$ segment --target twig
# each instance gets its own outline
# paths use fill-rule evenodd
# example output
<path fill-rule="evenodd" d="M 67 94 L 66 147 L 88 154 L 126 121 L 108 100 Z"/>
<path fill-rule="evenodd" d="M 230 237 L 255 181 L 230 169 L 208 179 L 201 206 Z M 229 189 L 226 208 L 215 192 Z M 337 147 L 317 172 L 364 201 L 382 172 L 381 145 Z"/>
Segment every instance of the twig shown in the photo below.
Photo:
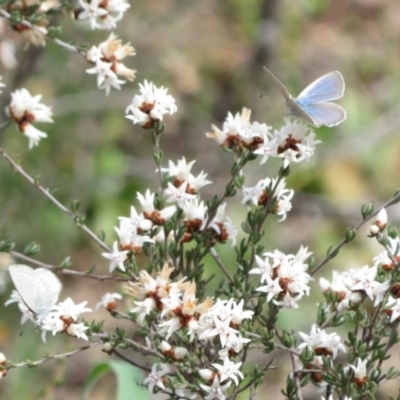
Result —
<path fill-rule="evenodd" d="M 6 371 L 7 370 L 14 368 L 27 367 L 35 367 L 44 363 L 51 360 L 63 359 L 68 358 L 78 353 L 91 348 L 98 345 L 103 343 L 99 341 L 100 342 L 96 342 L 88 344 L 70 352 L 65 353 L 56 355 L 48 356 L 40 360 L 36 361 L 28 361 L 15 364 L 11 363 L 8 360 L 5 367 Z"/>
<path fill-rule="evenodd" d="M 222 262 L 218 254 L 215 249 L 216 248 L 211 248 L 210 247 L 209 252 L 216 262 L 228 280 L 232 283 L 233 283 L 233 279 L 232 278 L 229 274 Z"/>
<path fill-rule="evenodd" d="M 15 251 L 8 252 L 16 259 L 24 261 L 42 268 L 46 268 L 46 269 L 58 271 L 66 275 L 80 276 L 97 280 L 102 281 L 110 280 L 121 281 L 125 282 L 133 280 L 131 278 L 114 275 L 101 275 L 89 274 L 84 271 L 78 271 L 65 268 L 62 268 L 58 266 L 47 264 Z"/>
<path fill-rule="evenodd" d="M 131 359 L 125 355 L 120 351 L 116 349 L 113 349 L 113 353 L 120 358 L 132 365 L 136 367 L 148 372 L 151 372 L 152 369 L 150 367 L 140 364 L 135 361 Z"/>
<path fill-rule="evenodd" d="M 68 215 L 75 220 L 77 216 L 70 210 L 58 201 L 54 196 L 49 193 L 49 191 L 39 184 L 38 180 L 33 178 L 19 165 L 9 156 L 6 154 L 2 148 L 0 148 L 0 155 L 13 167 L 15 171 L 21 175 L 30 183 L 34 186 L 43 194 L 55 205 L 62 211 Z M 76 225 L 79 227 L 88 235 L 102 248 L 108 252 L 111 252 L 111 249 L 90 230 L 86 225 L 80 223 Z"/>
<path fill-rule="evenodd" d="M 364 225 L 379 213 L 382 209 L 390 206 L 397 203 L 400 199 L 400 193 L 394 197 L 387 202 L 382 206 L 357 224 L 352 230 L 357 231 Z M 347 243 L 346 239 L 342 239 L 342 240 L 335 248 L 331 249 L 330 254 L 323 259 L 310 273 L 311 276 L 315 274 L 318 270 L 322 268 L 327 262 L 333 258 L 331 255 L 334 254 L 336 255 L 341 248 Z"/>

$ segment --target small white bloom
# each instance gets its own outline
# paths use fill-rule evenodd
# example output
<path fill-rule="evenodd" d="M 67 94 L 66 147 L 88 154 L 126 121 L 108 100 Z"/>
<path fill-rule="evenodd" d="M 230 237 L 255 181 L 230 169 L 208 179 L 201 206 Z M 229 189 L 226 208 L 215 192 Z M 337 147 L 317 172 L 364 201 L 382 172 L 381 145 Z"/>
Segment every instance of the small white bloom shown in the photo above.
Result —
<path fill-rule="evenodd" d="M 124 57 L 136 55 L 133 47 L 129 44 L 122 45 L 121 41 L 112 32 L 108 39 L 97 46 L 93 46 L 86 52 L 86 58 L 89 62 L 94 64 L 94 67 L 86 70 L 87 73 L 92 74 L 97 74 L 97 84 L 100 89 L 105 89 L 107 96 L 113 86 L 116 90 L 120 90 L 121 86 L 125 81 L 118 79 L 118 74 L 131 82 L 135 77 L 136 71 L 128 68 L 121 62 Z"/>
<path fill-rule="evenodd" d="M 367 379 L 368 375 L 367 374 L 367 365 L 369 361 L 369 359 L 362 360 L 361 358 L 358 358 L 355 366 L 353 365 L 349 365 L 349 368 L 353 369 L 354 373 L 354 381 L 358 382 L 359 383 L 364 383 Z"/>
<path fill-rule="evenodd" d="M 140 94 L 134 96 L 131 105 L 126 108 L 126 118 L 131 119 L 135 125 L 137 123 L 146 128 L 152 128 L 157 121 L 162 121 L 165 114 L 174 114 L 177 110 L 174 98 L 171 95 L 167 94 L 167 90 L 164 87 L 158 88 L 151 82 L 150 83 L 145 80 L 143 84 L 139 84 L 140 90 Z"/>
<path fill-rule="evenodd" d="M 89 1 L 79 0 L 79 3 L 83 10 L 78 15 L 78 20 L 83 20 L 90 19 L 91 29 L 101 29 L 110 30 L 116 28 L 116 23 L 122 19 L 125 12 L 130 8 L 130 4 L 125 0 L 110 0 L 106 1 L 94 0 L 87 0 Z"/>
<path fill-rule="evenodd" d="M 315 139 L 315 132 L 311 130 L 308 124 L 298 120 L 289 120 L 288 118 L 286 123 L 279 131 L 275 130 L 274 137 L 276 146 L 274 150 L 274 156 L 283 158 L 285 167 L 291 162 L 296 162 L 309 161 L 315 151 L 315 148 L 317 144 L 321 143 L 321 141 Z"/>
<path fill-rule="evenodd" d="M 212 399 L 225 400 L 226 398 L 226 391 L 232 383 L 229 381 L 225 384 L 221 386 L 218 376 L 215 376 L 211 386 L 203 385 L 205 384 L 200 384 L 200 386 L 207 395 L 207 396 L 204 397 L 204 400 L 214 400 Z"/>
<path fill-rule="evenodd" d="M 48 107 L 40 103 L 42 97 L 41 95 L 31 96 L 29 92 L 24 88 L 15 91 L 11 93 L 11 102 L 7 109 L 11 119 L 18 124 L 19 129 L 29 140 L 29 149 L 39 144 L 40 139 L 47 137 L 47 134 L 39 130 L 32 125 L 35 122 L 53 122 L 51 108 Z"/>
<path fill-rule="evenodd" d="M 142 301 L 136 301 L 133 303 L 137 306 L 130 310 L 130 312 L 133 313 L 138 313 L 138 319 L 140 323 L 142 323 L 144 319 L 156 306 L 155 300 L 153 298 L 149 297 Z"/>
<path fill-rule="evenodd" d="M 66 331 L 67 334 L 71 336 L 83 339 L 87 341 L 88 341 L 88 337 L 85 332 L 88 328 L 89 329 L 84 323 L 71 323 L 68 327 Z"/>
<path fill-rule="evenodd" d="M 109 267 L 109 271 L 110 273 L 114 271 L 114 269 L 118 267 L 120 270 L 125 271 L 125 268 L 124 263 L 126 259 L 129 252 L 130 251 L 120 251 L 117 242 L 114 242 L 113 247 L 113 252 L 111 253 L 102 253 L 102 256 L 110 260 L 111 262 Z"/>
<path fill-rule="evenodd" d="M 87 312 L 93 312 L 90 308 L 85 307 L 88 302 L 86 301 L 75 305 L 74 301 L 70 298 L 68 298 L 62 302 L 61 302 L 53 307 L 54 313 L 58 316 L 62 317 L 64 319 L 68 319 L 70 318 L 75 321 L 79 318 L 80 314 Z"/>
<path fill-rule="evenodd" d="M 219 371 L 220 375 L 220 381 L 222 382 L 226 380 L 226 379 L 230 379 L 234 382 L 237 387 L 239 383 L 238 377 L 241 381 L 244 377 L 242 373 L 239 368 L 241 367 L 242 363 L 243 362 L 240 362 L 236 363 L 232 361 L 227 357 L 223 357 L 225 358 L 222 358 L 223 363 L 222 365 L 217 363 L 211 364 Z"/>
<path fill-rule="evenodd" d="M 318 354 L 323 354 L 327 356 L 331 356 L 334 360 L 337 356 L 339 351 L 346 352 L 345 346 L 341 343 L 339 334 L 338 336 L 335 332 L 328 334 L 325 330 L 318 328 L 315 323 L 311 329 L 310 335 L 305 334 L 302 332 L 298 332 L 303 341 L 298 347 L 299 352 L 308 346 L 313 350 L 318 352 Z"/>
<path fill-rule="evenodd" d="M 154 386 L 158 386 L 157 387 L 164 390 L 165 388 L 162 377 L 170 372 L 169 367 L 165 364 L 161 363 L 159 364 L 154 364 L 151 372 L 148 376 L 144 381 L 143 384 L 148 386 L 149 392 L 153 394 L 154 388 Z M 161 368 L 158 372 L 157 370 L 159 366 Z"/>
<path fill-rule="evenodd" d="M 395 320 L 400 319 L 400 299 L 396 299 L 392 297 L 390 297 L 386 305 L 387 308 L 386 309 L 390 311 L 390 322 L 394 322 Z"/>
<path fill-rule="evenodd" d="M 102 306 L 106 308 L 107 310 L 111 311 L 116 309 L 117 305 L 116 300 L 120 300 L 122 299 L 122 295 L 118 293 L 107 293 L 102 296 L 102 297 L 100 302 L 96 304 L 95 309 L 96 310 L 97 310 Z"/>
<path fill-rule="evenodd" d="M 181 206 L 185 200 L 194 200 L 197 196 L 194 194 L 187 193 L 187 189 L 188 183 L 189 182 L 185 181 L 178 187 L 175 187 L 172 183 L 168 182 L 168 186 L 165 191 L 166 201 L 170 203 L 171 202 L 177 202 L 178 205 L 182 208 Z"/>

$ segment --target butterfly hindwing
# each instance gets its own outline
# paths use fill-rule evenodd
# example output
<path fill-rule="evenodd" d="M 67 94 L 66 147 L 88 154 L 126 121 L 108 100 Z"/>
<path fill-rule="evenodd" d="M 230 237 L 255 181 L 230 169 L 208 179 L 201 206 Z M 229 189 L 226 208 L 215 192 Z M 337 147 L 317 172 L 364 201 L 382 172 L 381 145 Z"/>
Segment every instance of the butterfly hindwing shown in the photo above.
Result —
<path fill-rule="evenodd" d="M 338 125 L 346 119 L 346 111 L 340 106 L 334 103 L 330 102 L 319 102 L 311 104 L 301 106 L 305 112 L 310 116 L 316 126 L 324 125 L 330 127 Z"/>

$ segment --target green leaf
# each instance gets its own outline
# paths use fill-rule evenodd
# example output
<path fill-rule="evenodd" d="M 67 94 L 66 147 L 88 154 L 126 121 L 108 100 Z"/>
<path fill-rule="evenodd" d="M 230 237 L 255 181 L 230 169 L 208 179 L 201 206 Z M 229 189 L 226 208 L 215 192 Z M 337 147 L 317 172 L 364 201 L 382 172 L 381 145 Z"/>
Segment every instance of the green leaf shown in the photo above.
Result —
<path fill-rule="evenodd" d="M 137 399 L 146 400 L 149 398 L 148 391 L 145 387 L 139 386 L 136 382 L 143 380 L 143 374 L 141 370 L 125 362 L 117 360 L 111 360 L 107 362 L 96 365 L 87 378 L 84 385 L 83 391 L 81 395 L 81 400 L 85 400 L 96 383 L 106 374 L 110 372 L 114 373 L 117 379 L 117 391 L 116 396 L 112 397 L 116 400 L 128 400 Z"/>

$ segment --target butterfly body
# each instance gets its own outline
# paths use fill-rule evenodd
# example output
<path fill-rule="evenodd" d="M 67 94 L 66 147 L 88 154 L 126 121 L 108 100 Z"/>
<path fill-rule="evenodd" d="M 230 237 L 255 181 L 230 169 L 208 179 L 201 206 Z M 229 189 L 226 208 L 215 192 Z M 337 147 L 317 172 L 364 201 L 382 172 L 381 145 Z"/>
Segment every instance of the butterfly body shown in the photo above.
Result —
<path fill-rule="evenodd" d="M 293 98 L 284 85 L 266 68 L 265 69 L 286 100 L 286 114 L 295 118 L 300 118 L 317 127 L 324 125 L 330 127 L 338 125 L 346 119 L 346 111 L 340 106 L 332 102 L 341 98 L 344 95 L 345 85 L 343 77 L 339 71 L 333 71 L 319 78 L 303 90 L 297 98 Z"/>

